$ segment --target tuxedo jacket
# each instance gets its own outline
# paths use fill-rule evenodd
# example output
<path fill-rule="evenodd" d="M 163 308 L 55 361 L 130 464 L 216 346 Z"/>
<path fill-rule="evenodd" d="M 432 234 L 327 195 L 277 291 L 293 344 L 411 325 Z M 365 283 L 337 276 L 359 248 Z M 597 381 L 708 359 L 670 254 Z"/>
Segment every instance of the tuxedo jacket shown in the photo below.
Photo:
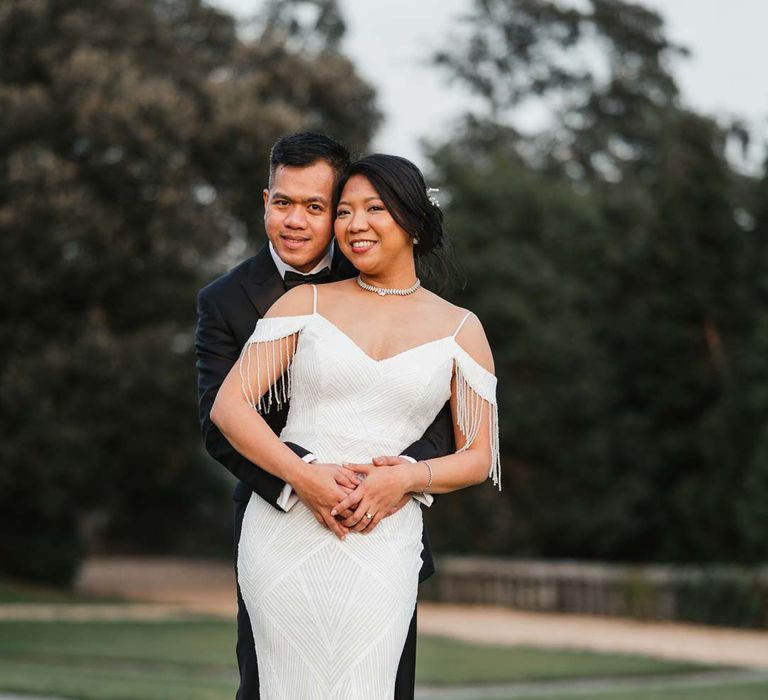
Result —
<path fill-rule="evenodd" d="M 245 343 L 252 333 L 257 322 L 286 290 L 266 243 L 259 252 L 201 290 L 197 298 L 198 322 L 196 337 L 199 411 L 200 425 L 205 446 L 209 454 L 229 470 L 238 480 L 232 497 L 239 501 L 248 501 L 253 491 L 277 509 L 277 500 L 284 486 L 283 481 L 249 461 L 233 448 L 210 419 L 210 411 L 219 388 L 240 354 Z M 402 452 L 418 461 L 445 455 L 454 450 L 453 424 L 447 403 L 422 438 Z M 331 268 L 331 281 L 347 279 L 357 274 L 355 269 L 336 247 Z M 272 430 L 278 435 L 286 423 L 287 407 L 280 410 L 273 410 L 263 416 Z M 434 571 L 428 542 L 425 536 L 421 581 Z M 301 458 L 310 452 L 303 446 L 287 443 Z"/>

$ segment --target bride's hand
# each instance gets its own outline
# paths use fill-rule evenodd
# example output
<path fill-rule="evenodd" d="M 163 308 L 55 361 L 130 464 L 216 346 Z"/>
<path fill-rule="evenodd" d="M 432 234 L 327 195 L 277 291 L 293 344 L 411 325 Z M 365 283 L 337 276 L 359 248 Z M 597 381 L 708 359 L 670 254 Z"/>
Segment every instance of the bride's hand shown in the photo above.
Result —
<path fill-rule="evenodd" d="M 406 461 L 405 463 L 386 467 L 378 467 L 372 464 L 348 464 L 348 468 L 365 477 L 361 483 L 332 509 L 331 515 L 335 517 L 349 509 L 354 511 L 351 515 L 341 520 L 342 525 L 356 532 L 370 533 L 383 518 L 400 509 L 407 501 L 407 495 L 412 487 L 412 465 Z"/>

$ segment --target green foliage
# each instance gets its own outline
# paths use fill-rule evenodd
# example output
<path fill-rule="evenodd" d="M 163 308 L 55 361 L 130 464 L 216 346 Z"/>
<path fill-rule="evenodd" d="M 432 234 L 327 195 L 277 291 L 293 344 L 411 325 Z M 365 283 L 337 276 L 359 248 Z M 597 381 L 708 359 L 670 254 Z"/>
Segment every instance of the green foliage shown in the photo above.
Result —
<path fill-rule="evenodd" d="M 196 0 L 109 0 L 94 4 L 70 1 L 17 0 L 0 6 L 0 149 L 5 155 L 0 171 L 0 413 L 6 436 L 0 448 L 0 526 L 7 535 L 0 544 L 0 567 L 7 573 L 53 581 L 70 580 L 86 542 L 119 544 L 124 549 L 179 549 L 202 554 L 230 539 L 224 470 L 203 457 L 196 423 L 195 378 L 192 348 L 195 292 L 261 233 L 261 190 L 267 180 L 267 151 L 277 135 L 303 127 L 325 129 L 357 148 L 366 144 L 378 118 L 371 91 L 337 49 L 339 27 L 331 21 L 334 3 L 324 3 L 326 33 L 310 47 L 295 48 L 285 34 L 263 24 L 250 41 L 239 37 L 233 18 Z M 301 3 L 282 2 L 283 20 Z"/>
<path fill-rule="evenodd" d="M 755 575 L 747 572 L 740 572 L 729 575 L 696 577 L 678 590 L 676 598 L 680 601 L 679 620 L 711 625 L 737 627 L 747 627 L 764 630 L 768 621 L 768 592 Z"/>
<path fill-rule="evenodd" d="M 668 58 L 680 51 L 666 40 L 659 17 L 645 8 L 616 0 L 592 0 L 582 12 L 542 0 L 477 2 L 466 40 L 436 60 L 488 101 L 487 117 L 469 116 L 455 139 L 432 147 L 435 178 L 451 195 L 446 215 L 470 284 L 455 300 L 479 312 L 495 352 L 500 385 L 505 491 L 502 504 L 488 492 L 469 492 L 432 515 L 438 548 L 542 556 L 674 561 L 763 560 L 768 533 L 766 503 L 766 300 L 765 183 L 735 172 L 724 154 L 730 130 L 680 105 Z M 526 138 L 514 129 L 514 106 L 540 95 L 561 106 L 552 127 Z M 566 60 L 584 44 L 608 67 L 600 80 Z M 445 527 L 462 511 L 476 524 L 469 530 Z"/>

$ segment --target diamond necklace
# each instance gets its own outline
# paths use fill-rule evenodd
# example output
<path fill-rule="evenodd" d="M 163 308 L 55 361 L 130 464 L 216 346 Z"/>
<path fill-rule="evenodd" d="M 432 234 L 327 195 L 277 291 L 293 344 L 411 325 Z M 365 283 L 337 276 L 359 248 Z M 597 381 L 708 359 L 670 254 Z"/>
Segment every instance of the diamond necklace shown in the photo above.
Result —
<path fill-rule="evenodd" d="M 421 285 L 421 281 L 417 278 L 415 283 L 411 287 L 404 289 L 379 287 L 363 282 L 359 275 L 356 279 L 359 286 L 364 290 L 376 293 L 380 296 L 393 295 L 406 296 L 415 292 Z"/>

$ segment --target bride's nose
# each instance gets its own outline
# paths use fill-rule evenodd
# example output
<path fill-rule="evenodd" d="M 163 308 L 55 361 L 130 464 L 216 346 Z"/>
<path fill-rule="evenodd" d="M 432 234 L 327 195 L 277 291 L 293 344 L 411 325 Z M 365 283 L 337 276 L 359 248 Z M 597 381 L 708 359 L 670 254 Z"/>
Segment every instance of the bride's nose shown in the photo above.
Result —
<path fill-rule="evenodd" d="M 358 211 L 352 213 L 351 219 L 349 223 L 349 232 L 355 232 L 364 231 L 368 229 L 367 217 L 364 211 Z"/>

